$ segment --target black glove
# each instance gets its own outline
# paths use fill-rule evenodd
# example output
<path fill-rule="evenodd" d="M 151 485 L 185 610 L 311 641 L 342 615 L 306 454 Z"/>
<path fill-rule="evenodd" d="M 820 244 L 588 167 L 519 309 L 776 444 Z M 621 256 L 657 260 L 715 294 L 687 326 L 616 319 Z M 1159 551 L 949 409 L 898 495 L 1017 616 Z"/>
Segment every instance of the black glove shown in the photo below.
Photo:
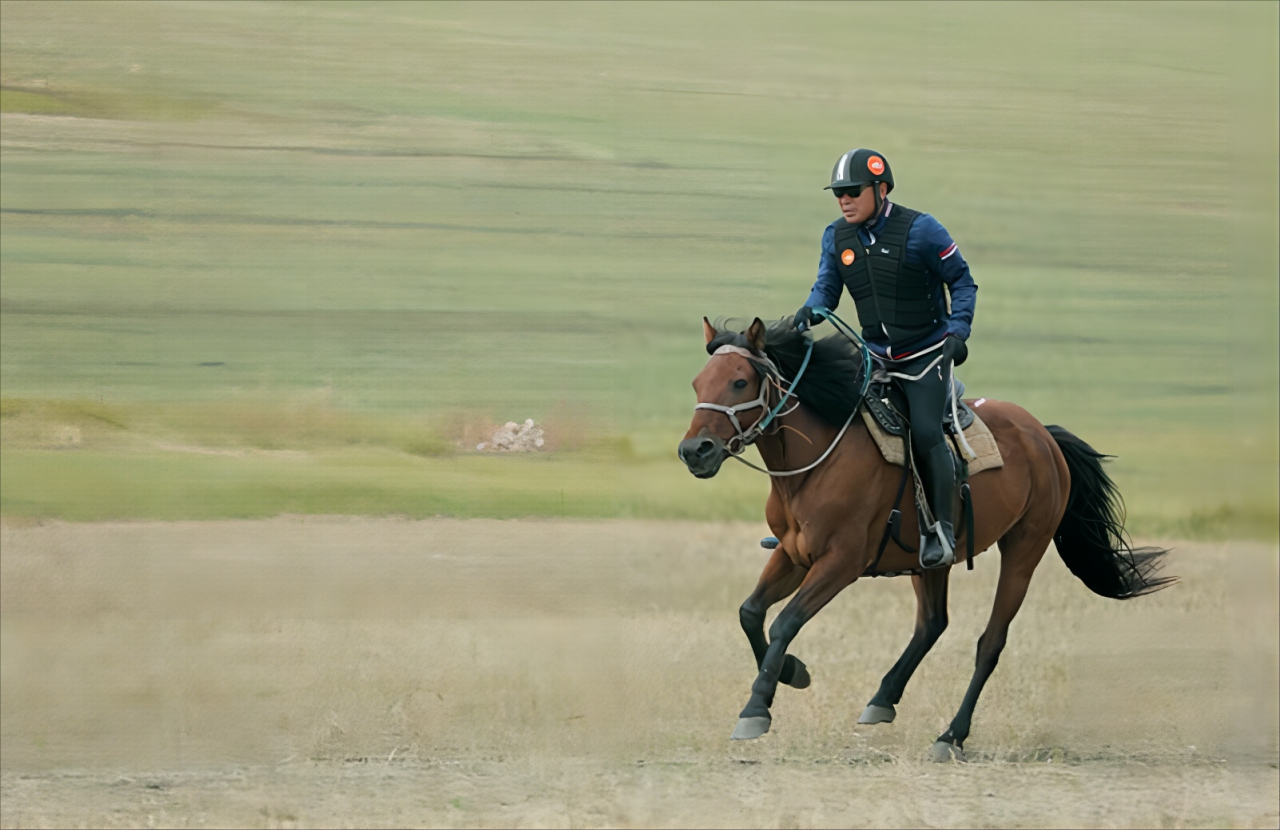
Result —
<path fill-rule="evenodd" d="M 793 324 L 797 331 L 802 332 L 823 321 L 824 317 L 811 307 L 806 305 L 800 308 L 793 317 Z"/>
<path fill-rule="evenodd" d="M 956 335 L 950 334 L 944 339 L 943 352 L 943 362 L 946 363 L 953 361 L 956 366 L 962 365 L 967 358 L 968 350 L 966 342 Z"/>

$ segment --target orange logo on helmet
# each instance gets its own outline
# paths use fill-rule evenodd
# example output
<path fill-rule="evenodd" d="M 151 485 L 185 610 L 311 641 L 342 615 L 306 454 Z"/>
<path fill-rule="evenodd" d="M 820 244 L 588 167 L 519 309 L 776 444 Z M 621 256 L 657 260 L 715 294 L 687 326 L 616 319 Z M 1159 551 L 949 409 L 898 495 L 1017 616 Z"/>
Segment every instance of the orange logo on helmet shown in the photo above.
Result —
<path fill-rule="evenodd" d="M 867 162 L 867 166 L 871 173 L 878 176 L 884 172 L 885 168 L 884 160 L 880 156 L 872 155 Z"/>
<path fill-rule="evenodd" d="M 855 256 L 854 251 L 850 249 L 845 249 L 841 255 L 841 259 L 844 265 L 848 266 L 854 262 Z"/>

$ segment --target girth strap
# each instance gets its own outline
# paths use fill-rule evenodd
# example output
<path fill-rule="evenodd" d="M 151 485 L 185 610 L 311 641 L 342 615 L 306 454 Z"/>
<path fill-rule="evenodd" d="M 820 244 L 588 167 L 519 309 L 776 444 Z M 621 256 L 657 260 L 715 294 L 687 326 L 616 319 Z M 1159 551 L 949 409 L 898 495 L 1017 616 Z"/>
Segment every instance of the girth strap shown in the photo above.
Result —
<path fill-rule="evenodd" d="M 901 541 L 899 528 L 901 519 L 901 513 L 899 509 L 905 490 L 908 477 L 911 472 L 905 464 L 886 526 L 878 546 L 876 555 L 872 563 L 865 571 L 865 575 L 875 576 L 874 571 L 880 562 L 888 542 L 891 537 L 898 546 L 908 552 L 915 553 L 915 549 L 906 545 Z"/>
<path fill-rule="evenodd" d="M 964 482 L 960 488 L 964 514 L 963 519 L 965 526 L 967 559 L 966 564 L 966 570 L 974 570 L 974 551 L 975 547 L 974 532 L 974 515 L 970 485 Z"/>

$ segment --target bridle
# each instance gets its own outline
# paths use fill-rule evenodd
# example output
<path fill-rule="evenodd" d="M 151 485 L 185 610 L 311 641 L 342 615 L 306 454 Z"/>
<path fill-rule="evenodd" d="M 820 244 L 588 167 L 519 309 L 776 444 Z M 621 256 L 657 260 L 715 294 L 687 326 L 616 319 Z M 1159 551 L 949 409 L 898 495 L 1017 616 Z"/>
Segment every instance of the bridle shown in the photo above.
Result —
<path fill-rule="evenodd" d="M 793 391 L 796 382 L 786 383 L 776 365 L 765 355 L 743 347 L 727 344 L 719 347 L 712 355 L 737 354 L 746 358 L 754 364 L 763 367 L 763 376 L 759 386 L 759 395 L 753 400 L 732 406 L 726 406 L 714 403 L 698 403 L 694 409 L 705 409 L 725 413 L 737 433 L 726 442 L 726 447 L 731 455 L 737 457 L 751 444 L 764 434 L 770 422 L 795 410 L 800 404 L 798 397 L 789 409 L 781 411 L 789 399 L 795 397 Z M 777 405 L 750 427 L 744 430 L 737 416 L 738 413 L 769 406 L 768 401 L 770 391 L 775 386 L 782 396 Z M 797 382 L 808 363 L 813 345 L 810 339 L 803 363 L 796 377 Z"/>
<path fill-rule="evenodd" d="M 826 450 L 816 461 L 800 469 L 787 471 L 775 471 L 755 465 L 741 457 L 742 453 L 763 434 L 774 419 L 790 413 L 801 404 L 794 392 L 810 361 L 814 345 L 812 337 L 808 339 L 805 355 L 794 379 L 787 383 L 778 368 L 767 356 L 749 349 L 728 344 L 721 346 L 711 355 L 738 354 L 764 368 L 764 377 L 761 382 L 759 395 L 754 400 L 732 406 L 709 403 L 698 403 L 694 408 L 723 412 L 728 418 L 737 433 L 724 443 L 730 456 L 749 467 L 774 477 L 787 477 L 810 471 L 823 462 L 840 442 L 856 415 L 869 386 L 871 375 L 871 353 L 856 332 L 828 309 L 815 305 L 814 310 L 830 320 L 837 330 L 857 343 L 864 358 L 863 387 L 856 405 L 843 426 Z M 767 406 L 770 387 L 776 387 L 782 395 L 777 405 L 749 428 L 743 430 L 736 413 Z M 783 408 L 792 397 L 796 400 L 784 413 Z"/>

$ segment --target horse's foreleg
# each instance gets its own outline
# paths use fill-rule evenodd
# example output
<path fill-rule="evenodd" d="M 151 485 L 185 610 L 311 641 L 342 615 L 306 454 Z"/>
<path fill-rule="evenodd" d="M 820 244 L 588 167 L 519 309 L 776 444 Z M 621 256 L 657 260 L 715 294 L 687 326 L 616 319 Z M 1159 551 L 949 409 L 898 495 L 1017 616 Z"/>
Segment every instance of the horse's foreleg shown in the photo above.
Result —
<path fill-rule="evenodd" d="M 906 686 L 918 666 L 948 625 L 947 600 L 949 569 L 927 570 L 923 575 L 914 575 L 912 580 L 917 599 L 917 618 L 913 636 L 904 653 L 883 679 L 878 691 L 858 719 L 860 724 L 890 723 L 896 716 L 895 705 L 900 701 Z"/>
<path fill-rule="evenodd" d="M 820 558 L 805 575 L 798 591 L 770 627 L 769 640 L 750 698 L 740 717 L 732 738 L 737 739 L 756 738 L 768 731 L 771 721 L 769 710 L 787 662 L 787 649 L 803 625 L 854 579 L 837 562 L 838 556 L 829 554 Z"/>
<path fill-rule="evenodd" d="M 740 608 L 740 622 L 753 650 L 758 671 L 769 647 L 764 630 L 764 623 L 767 611 L 773 605 L 793 592 L 804 578 L 807 569 L 795 565 L 780 546 L 774 549 L 761 575 L 756 587 Z M 781 681 L 802 688 L 808 685 L 808 675 L 801 662 L 790 656 L 782 670 Z"/>
<path fill-rule="evenodd" d="M 1006 641 L 1009 625 L 1017 613 L 1026 595 L 1032 574 L 1047 548 L 1051 535 L 1039 535 L 1030 542 L 1015 529 L 1000 540 L 1001 557 L 1001 570 L 994 604 L 988 624 L 978 642 L 975 670 L 961 706 L 950 726 L 934 743 L 930 755 L 934 761 L 964 760 L 962 745 L 969 735 L 972 718 L 976 704 L 986 682 L 993 672 Z"/>

